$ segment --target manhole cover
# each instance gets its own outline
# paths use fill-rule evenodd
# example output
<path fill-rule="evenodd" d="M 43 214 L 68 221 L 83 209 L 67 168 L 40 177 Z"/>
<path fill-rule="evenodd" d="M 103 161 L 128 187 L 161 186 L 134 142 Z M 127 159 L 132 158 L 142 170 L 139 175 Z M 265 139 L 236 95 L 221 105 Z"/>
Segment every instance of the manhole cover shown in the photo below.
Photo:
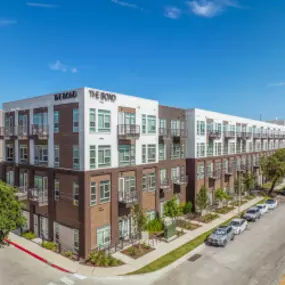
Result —
<path fill-rule="evenodd" d="M 202 255 L 198 254 L 194 254 L 193 256 L 188 259 L 189 261 L 193 262 L 200 258 Z"/>

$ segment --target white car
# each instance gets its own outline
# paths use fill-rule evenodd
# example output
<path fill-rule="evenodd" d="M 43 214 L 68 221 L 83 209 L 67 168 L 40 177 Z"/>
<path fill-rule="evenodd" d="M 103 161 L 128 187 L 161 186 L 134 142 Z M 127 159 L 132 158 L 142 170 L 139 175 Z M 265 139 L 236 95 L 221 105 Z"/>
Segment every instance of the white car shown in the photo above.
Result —
<path fill-rule="evenodd" d="M 269 210 L 274 210 L 277 206 L 278 202 L 277 204 L 277 200 L 272 199 L 268 199 L 265 203 L 268 207 Z"/>
<path fill-rule="evenodd" d="M 256 207 L 260 210 L 261 214 L 262 215 L 263 215 L 268 212 L 268 205 L 266 204 L 257 204 Z"/>
<path fill-rule="evenodd" d="M 244 219 L 233 219 L 230 224 L 233 229 L 234 229 L 234 233 L 237 235 L 238 235 L 247 229 L 248 225 L 248 222 Z"/>

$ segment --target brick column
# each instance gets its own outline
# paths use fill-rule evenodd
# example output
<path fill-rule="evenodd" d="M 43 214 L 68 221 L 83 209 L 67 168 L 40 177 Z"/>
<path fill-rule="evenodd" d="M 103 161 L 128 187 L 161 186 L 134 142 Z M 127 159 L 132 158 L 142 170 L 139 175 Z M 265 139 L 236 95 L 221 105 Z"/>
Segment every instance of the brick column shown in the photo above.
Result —
<path fill-rule="evenodd" d="M 118 172 L 113 172 L 111 175 L 111 238 L 112 236 L 111 244 L 114 245 L 118 241 L 119 235 L 118 213 Z"/>

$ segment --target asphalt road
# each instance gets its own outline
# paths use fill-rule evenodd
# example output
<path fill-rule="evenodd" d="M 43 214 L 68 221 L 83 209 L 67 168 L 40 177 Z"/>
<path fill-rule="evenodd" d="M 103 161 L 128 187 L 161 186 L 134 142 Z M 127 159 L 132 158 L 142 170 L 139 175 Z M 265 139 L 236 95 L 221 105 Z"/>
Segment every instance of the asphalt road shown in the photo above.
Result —
<path fill-rule="evenodd" d="M 199 252 L 202 256 L 194 262 L 187 261 L 171 271 L 165 276 L 153 284 L 158 285 L 171 285 L 175 284 L 184 285 L 197 285 L 256 285 L 278 285 L 280 280 L 285 273 L 285 203 L 283 198 L 277 209 L 267 214 L 255 223 L 250 223 L 248 230 L 236 238 L 234 241 L 230 242 L 226 248 L 221 248 L 206 246 Z"/>

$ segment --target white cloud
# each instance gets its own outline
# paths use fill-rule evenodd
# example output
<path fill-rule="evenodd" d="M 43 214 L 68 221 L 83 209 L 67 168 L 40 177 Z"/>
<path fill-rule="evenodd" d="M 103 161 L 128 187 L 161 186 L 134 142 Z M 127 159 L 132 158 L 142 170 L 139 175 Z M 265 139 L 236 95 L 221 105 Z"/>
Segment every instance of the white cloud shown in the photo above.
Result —
<path fill-rule="evenodd" d="M 74 67 L 70 67 L 67 65 L 62 64 L 58 59 L 55 63 L 51 64 L 48 65 L 51 70 L 56 71 L 66 72 L 77 73 L 78 71 L 78 69 Z"/>
<path fill-rule="evenodd" d="M 2 27 L 16 24 L 18 22 L 16 20 L 2 19 L 0 19 L 0 27 Z"/>
<path fill-rule="evenodd" d="M 121 6 L 135 9 L 142 10 L 143 10 L 142 8 L 135 4 L 133 4 L 126 2 L 118 0 L 112 0 L 110 1 Z"/>
<path fill-rule="evenodd" d="M 285 86 L 285 82 L 278 82 L 276 83 L 271 83 L 267 85 L 270 87 L 278 87 Z"/>
<path fill-rule="evenodd" d="M 199 16 L 203 17 L 207 17 L 209 18 L 214 17 L 220 14 L 228 7 L 236 8 L 240 8 L 240 7 L 237 3 L 237 2 L 230 0 L 211 0 L 213 1 L 205 0 L 195 0 L 193 1 L 188 1 L 187 3 L 190 8 L 192 13 Z"/>
<path fill-rule="evenodd" d="M 32 7 L 45 8 L 55 8 L 58 6 L 51 4 L 42 3 L 30 2 L 25 3 L 28 4 L 26 5 Z"/>
<path fill-rule="evenodd" d="M 181 16 L 182 10 L 174 6 L 166 6 L 164 9 L 164 16 L 169 18 L 172 19 L 177 19 Z"/>

